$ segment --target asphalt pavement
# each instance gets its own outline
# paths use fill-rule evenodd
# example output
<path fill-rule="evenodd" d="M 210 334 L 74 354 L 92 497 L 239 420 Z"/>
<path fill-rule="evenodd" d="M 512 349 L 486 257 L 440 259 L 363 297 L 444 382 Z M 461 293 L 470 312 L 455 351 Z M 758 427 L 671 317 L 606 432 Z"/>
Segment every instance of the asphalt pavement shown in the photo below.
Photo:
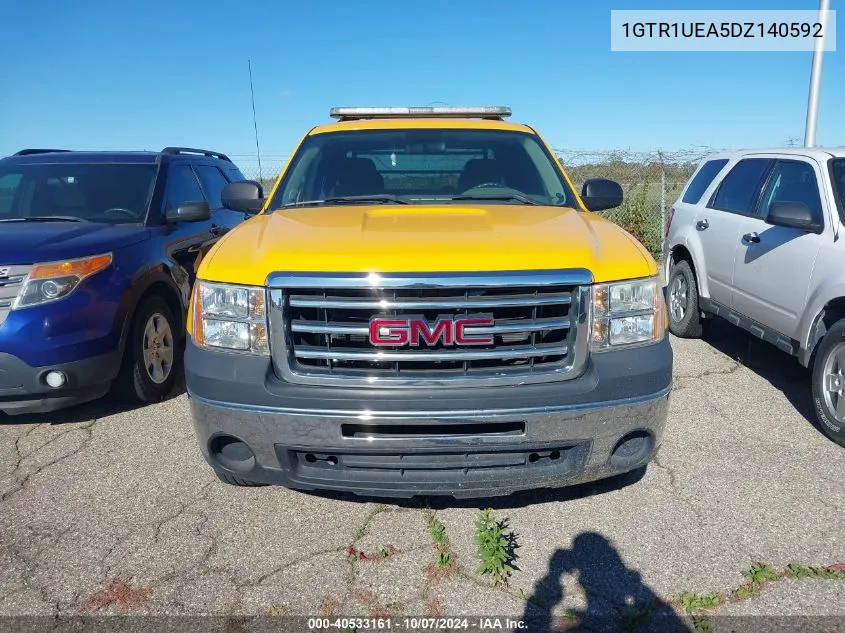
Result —
<path fill-rule="evenodd" d="M 512 531 L 507 553 L 513 568 L 498 585 L 478 570 L 476 523 L 484 502 L 436 500 L 372 500 L 332 494 L 302 493 L 278 487 L 236 488 L 219 482 L 200 456 L 189 418 L 187 397 L 182 391 L 160 404 L 127 410 L 110 399 L 48 415 L 0 418 L 0 616 L 122 614 L 252 616 L 496 616 L 534 622 L 534 630 L 551 630 L 560 624 L 605 630 L 612 621 L 631 631 L 659 616 L 685 630 L 728 623 L 739 631 L 731 617 L 753 616 L 746 623 L 787 615 L 789 624 L 820 622 L 807 616 L 831 616 L 826 626 L 845 626 L 845 450 L 825 438 L 812 422 L 808 372 L 773 347 L 717 322 L 704 342 L 673 339 L 675 374 L 668 431 L 657 458 L 646 468 L 623 478 L 554 491 L 524 493 L 492 501 L 493 518 Z M 446 537 L 433 538 L 440 524 Z M 678 619 L 693 612 L 699 619 Z"/>

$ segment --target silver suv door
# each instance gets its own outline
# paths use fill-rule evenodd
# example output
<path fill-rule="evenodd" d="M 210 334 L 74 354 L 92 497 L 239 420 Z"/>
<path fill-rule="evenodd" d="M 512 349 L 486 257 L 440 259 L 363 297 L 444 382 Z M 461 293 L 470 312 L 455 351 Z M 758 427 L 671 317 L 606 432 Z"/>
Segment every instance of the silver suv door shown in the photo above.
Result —
<path fill-rule="evenodd" d="M 710 198 L 700 205 L 696 215 L 695 228 L 703 253 L 708 295 L 710 299 L 726 307 L 733 307 L 734 261 L 738 248 L 743 222 L 755 210 L 761 186 L 772 163 L 771 159 L 743 158 L 730 168 Z"/>
<path fill-rule="evenodd" d="M 808 206 L 822 230 L 826 223 L 819 183 L 824 182 L 818 167 L 812 159 L 795 156 L 776 160 L 761 197 L 758 213 L 744 219 L 741 230 L 740 245 L 734 263 L 734 310 L 793 339 L 799 338 L 797 331 L 806 304 L 812 272 L 824 235 L 800 229 L 768 224 L 765 219 L 772 204 L 778 202 L 799 202 Z"/>

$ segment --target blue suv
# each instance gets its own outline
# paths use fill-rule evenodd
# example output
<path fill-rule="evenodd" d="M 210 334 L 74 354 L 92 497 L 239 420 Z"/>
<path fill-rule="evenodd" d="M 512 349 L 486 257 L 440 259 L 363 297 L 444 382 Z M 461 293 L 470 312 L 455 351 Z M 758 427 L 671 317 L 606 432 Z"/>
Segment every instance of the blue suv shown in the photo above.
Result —
<path fill-rule="evenodd" d="M 245 178 L 229 157 L 216 152 L 169 146 L 160 152 L 88 152 L 31 149 L 0 159 L 0 411 L 10 415 L 51 411 L 101 397 L 112 389 L 140 403 L 162 399 L 172 388 L 181 356 L 190 291 L 200 259 L 224 233 L 245 220 L 246 214 L 224 208 L 220 195 L 227 183 Z"/>

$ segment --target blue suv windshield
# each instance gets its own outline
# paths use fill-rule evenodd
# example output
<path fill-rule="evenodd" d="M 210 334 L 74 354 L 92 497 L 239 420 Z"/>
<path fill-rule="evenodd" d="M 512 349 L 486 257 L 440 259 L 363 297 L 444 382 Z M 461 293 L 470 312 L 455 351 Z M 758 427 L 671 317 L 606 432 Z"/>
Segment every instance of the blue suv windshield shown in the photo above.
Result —
<path fill-rule="evenodd" d="M 0 165 L 0 221 L 8 221 L 55 217 L 106 223 L 136 223 L 144 221 L 157 174 L 157 165 L 151 164 L 86 163 L 33 163 Z"/>

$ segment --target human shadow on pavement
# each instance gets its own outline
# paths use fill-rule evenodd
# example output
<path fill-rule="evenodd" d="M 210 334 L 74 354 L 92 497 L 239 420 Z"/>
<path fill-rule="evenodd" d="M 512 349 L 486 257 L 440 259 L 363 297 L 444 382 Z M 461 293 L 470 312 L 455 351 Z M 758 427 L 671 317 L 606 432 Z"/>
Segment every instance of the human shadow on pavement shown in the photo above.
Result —
<path fill-rule="evenodd" d="M 644 583 L 640 573 L 627 567 L 618 552 L 605 536 L 595 532 L 583 532 L 574 538 L 570 549 L 557 549 L 550 559 L 547 574 L 536 582 L 526 604 L 523 616 L 523 631 L 530 633 L 605 631 L 643 632 L 658 631 L 669 633 L 681 632 L 688 633 L 693 631 L 674 610 Z M 565 605 L 564 574 L 572 574 L 580 587 L 578 604 L 583 607 Z"/>

